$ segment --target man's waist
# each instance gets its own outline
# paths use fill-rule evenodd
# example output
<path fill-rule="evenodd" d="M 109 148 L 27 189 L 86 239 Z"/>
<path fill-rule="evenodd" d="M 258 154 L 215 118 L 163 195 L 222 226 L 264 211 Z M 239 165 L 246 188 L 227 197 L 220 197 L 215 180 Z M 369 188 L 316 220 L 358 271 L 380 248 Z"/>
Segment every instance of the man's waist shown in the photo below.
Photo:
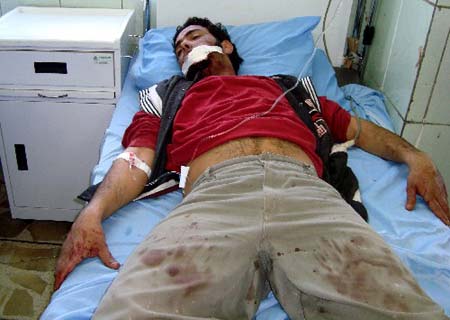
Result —
<path fill-rule="evenodd" d="M 313 165 L 313 163 L 309 156 L 297 145 L 288 141 L 270 137 L 248 137 L 229 141 L 213 148 L 209 150 L 197 157 L 187 165 L 190 167 L 185 188 L 185 194 L 189 193 L 194 183 L 203 172 L 208 168 L 224 161 L 239 157 L 251 155 L 256 155 L 264 153 L 272 153 L 292 158 L 309 165 Z"/>

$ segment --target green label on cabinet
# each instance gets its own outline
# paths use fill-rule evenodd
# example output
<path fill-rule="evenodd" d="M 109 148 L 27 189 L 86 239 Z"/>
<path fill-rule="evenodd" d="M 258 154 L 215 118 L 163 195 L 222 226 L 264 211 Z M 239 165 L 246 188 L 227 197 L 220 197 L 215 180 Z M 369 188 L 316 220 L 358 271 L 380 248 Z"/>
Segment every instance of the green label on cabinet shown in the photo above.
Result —
<path fill-rule="evenodd" d="M 95 55 L 93 58 L 95 64 L 110 64 L 112 61 L 112 55 Z"/>

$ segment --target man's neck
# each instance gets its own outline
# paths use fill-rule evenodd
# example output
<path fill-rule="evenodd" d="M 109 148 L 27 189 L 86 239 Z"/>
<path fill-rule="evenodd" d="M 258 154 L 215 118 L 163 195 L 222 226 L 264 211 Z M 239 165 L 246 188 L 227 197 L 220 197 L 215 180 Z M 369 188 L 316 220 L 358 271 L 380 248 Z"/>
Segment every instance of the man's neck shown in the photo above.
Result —
<path fill-rule="evenodd" d="M 229 59 L 224 58 L 224 56 L 220 54 L 216 54 L 212 53 L 210 57 L 208 66 L 203 70 L 202 74 L 204 77 L 213 75 L 220 76 L 231 76 L 236 75 L 236 74 L 232 65 L 229 60 Z"/>

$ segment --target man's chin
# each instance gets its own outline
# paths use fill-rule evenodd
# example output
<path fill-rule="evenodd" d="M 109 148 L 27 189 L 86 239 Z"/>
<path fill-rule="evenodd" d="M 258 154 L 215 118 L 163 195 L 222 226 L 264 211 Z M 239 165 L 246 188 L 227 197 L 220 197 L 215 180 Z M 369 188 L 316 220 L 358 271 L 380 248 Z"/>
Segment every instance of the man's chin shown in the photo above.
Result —
<path fill-rule="evenodd" d="M 189 69 L 186 75 L 186 80 L 196 81 L 206 76 L 207 76 L 208 71 L 206 70 L 210 63 L 208 59 L 206 59 L 192 65 Z"/>

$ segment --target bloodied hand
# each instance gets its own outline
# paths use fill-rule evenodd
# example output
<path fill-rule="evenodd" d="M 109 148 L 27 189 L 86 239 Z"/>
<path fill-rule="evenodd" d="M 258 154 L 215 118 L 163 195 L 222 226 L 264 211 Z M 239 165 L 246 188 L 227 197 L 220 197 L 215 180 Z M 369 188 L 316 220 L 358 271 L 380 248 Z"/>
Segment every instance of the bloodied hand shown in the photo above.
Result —
<path fill-rule="evenodd" d="M 106 244 L 105 237 L 101 224 L 101 220 L 95 215 L 91 214 L 87 211 L 82 211 L 77 219 L 74 223 L 64 243 L 56 265 L 54 289 L 57 290 L 70 272 L 85 258 L 94 257 L 98 256 L 105 265 L 113 269 L 117 269 L 121 266 L 113 257 Z"/>

